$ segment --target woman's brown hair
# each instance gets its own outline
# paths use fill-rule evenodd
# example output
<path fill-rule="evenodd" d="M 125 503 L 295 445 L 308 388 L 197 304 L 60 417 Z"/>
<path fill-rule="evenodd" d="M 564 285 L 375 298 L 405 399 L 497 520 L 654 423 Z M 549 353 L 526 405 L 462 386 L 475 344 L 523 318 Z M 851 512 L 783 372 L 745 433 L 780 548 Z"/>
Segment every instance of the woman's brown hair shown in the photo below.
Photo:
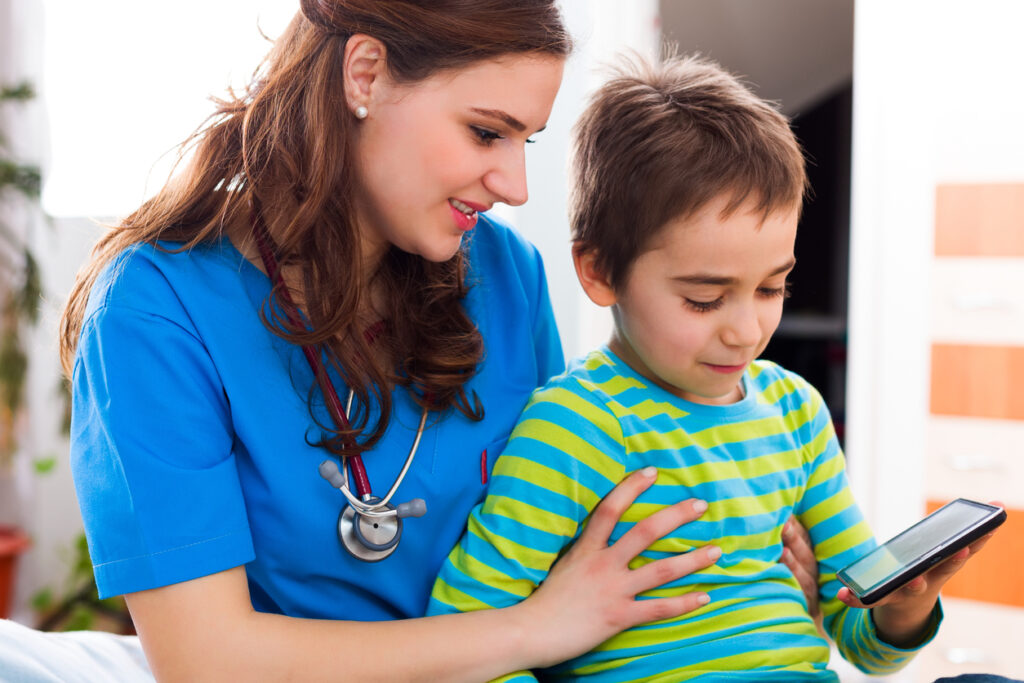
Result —
<path fill-rule="evenodd" d="M 123 250 L 138 243 L 173 242 L 183 250 L 223 237 L 226 226 L 247 223 L 252 206 L 287 207 L 287 211 L 263 212 L 282 267 L 296 274 L 309 329 L 291 324 L 281 315 L 282 288 L 273 287 L 263 324 L 296 345 L 325 345 L 332 367 L 356 393 L 357 417 L 346 432 L 326 425 L 323 444 L 333 452 L 350 454 L 371 448 L 386 432 L 392 406 L 391 387 L 406 386 L 422 406 L 441 411 L 454 406 L 474 420 L 483 417 L 479 400 L 469 401 L 464 388 L 483 356 L 482 337 L 464 309 L 466 263 L 462 250 L 446 263 L 432 263 L 392 247 L 374 273 L 361 263 L 357 231 L 353 222 L 351 128 L 356 122 L 345 104 L 342 67 L 346 41 L 352 34 L 368 34 L 385 44 L 388 75 L 398 83 L 415 83 L 439 72 L 514 53 L 536 53 L 565 57 L 572 47 L 554 0 L 301 0 L 301 8 L 244 90 L 216 101 L 216 112 L 182 147 L 193 152 L 179 173 L 154 196 L 103 236 L 78 276 L 61 320 L 60 349 L 64 371 L 70 375 L 89 294 L 100 272 Z M 371 349 L 357 314 L 366 304 L 365 284 L 371 281 L 384 293 L 386 325 Z M 380 405 L 380 419 L 371 427 L 366 418 L 369 404 Z M 398 367 L 385 367 L 380 358 L 394 358 Z"/>

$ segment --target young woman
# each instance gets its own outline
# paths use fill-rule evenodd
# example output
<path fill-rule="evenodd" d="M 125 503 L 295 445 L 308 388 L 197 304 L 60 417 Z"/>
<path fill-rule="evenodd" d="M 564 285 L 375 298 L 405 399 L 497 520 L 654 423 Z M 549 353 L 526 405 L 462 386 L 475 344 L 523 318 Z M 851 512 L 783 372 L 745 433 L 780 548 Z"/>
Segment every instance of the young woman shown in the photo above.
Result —
<path fill-rule="evenodd" d="M 495 203 L 525 203 L 524 149 L 546 124 L 571 44 L 552 0 L 305 0 L 246 91 L 220 103 L 219 111 L 193 139 L 193 154 L 172 182 L 102 239 L 75 286 L 62 323 L 62 354 L 74 384 L 73 469 L 101 595 L 125 594 L 154 674 L 168 680 L 260 678 L 475 681 L 564 660 L 630 626 L 687 612 L 698 605 L 693 597 L 636 601 L 635 595 L 712 563 L 699 551 L 630 570 L 627 563 L 659 537 L 700 516 L 692 499 L 653 515 L 612 546 L 606 542 L 621 513 L 653 480 L 649 472 L 635 472 L 606 498 L 577 542 L 537 593 L 515 608 L 421 619 L 434 576 L 484 492 L 489 469 L 532 390 L 564 366 L 539 254 L 515 233 L 483 213 Z"/>

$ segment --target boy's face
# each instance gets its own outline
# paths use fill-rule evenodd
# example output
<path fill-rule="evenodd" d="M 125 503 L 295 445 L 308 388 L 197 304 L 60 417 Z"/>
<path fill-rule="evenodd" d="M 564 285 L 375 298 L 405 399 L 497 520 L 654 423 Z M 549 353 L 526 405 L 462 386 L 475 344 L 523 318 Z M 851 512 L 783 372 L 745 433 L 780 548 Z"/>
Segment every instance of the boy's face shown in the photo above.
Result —
<path fill-rule="evenodd" d="M 724 220 L 720 214 L 730 198 L 723 195 L 692 216 L 669 222 L 653 241 L 649 250 L 638 256 L 621 287 L 614 292 L 615 330 L 609 347 L 637 371 L 683 399 L 706 404 L 729 404 L 742 398 L 740 383 L 744 369 L 761 354 L 780 322 L 787 276 L 795 264 L 794 249 L 798 218 L 796 210 L 774 212 L 762 221 L 763 214 L 746 203 Z"/>

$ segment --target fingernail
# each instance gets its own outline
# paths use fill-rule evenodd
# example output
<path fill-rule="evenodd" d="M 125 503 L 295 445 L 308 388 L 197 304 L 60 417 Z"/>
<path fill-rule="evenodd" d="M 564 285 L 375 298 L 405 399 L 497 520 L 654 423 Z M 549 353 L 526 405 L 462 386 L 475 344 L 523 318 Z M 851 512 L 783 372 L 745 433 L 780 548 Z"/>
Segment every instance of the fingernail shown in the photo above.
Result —
<path fill-rule="evenodd" d="M 708 509 L 708 502 L 701 500 L 695 500 L 692 505 L 692 509 L 693 509 L 695 513 L 701 514 Z"/>
<path fill-rule="evenodd" d="M 699 605 L 707 605 L 710 601 L 710 596 L 706 594 L 701 594 L 697 596 L 697 601 Z"/>
<path fill-rule="evenodd" d="M 651 478 L 655 478 L 657 474 L 657 470 L 654 466 L 649 466 L 642 469 L 641 473 L 644 477 Z"/>
<path fill-rule="evenodd" d="M 788 520 L 784 525 L 781 533 L 783 537 L 786 537 L 789 533 L 791 529 L 791 524 Z"/>
<path fill-rule="evenodd" d="M 722 554 L 722 549 L 716 546 L 712 546 L 708 548 L 707 554 L 708 558 L 713 561 L 717 560 Z"/>

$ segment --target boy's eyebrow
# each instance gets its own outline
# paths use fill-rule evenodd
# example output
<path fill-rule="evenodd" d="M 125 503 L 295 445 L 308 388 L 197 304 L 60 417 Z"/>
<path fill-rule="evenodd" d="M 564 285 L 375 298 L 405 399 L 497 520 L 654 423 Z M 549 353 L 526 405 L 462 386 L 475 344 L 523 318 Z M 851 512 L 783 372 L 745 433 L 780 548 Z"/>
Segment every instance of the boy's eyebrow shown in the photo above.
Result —
<path fill-rule="evenodd" d="M 516 118 L 501 110 L 478 108 L 473 107 L 470 111 L 484 116 L 501 121 L 518 132 L 526 131 L 527 126 Z M 539 132 L 544 130 L 545 126 L 535 132 Z"/>
<path fill-rule="evenodd" d="M 738 282 L 737 277 L 719 276 L 708 274 L 697 273 L 697 274 L 673 277 L 671 280 L 685 284 L 703 285 L 726 286 L 733 285 Z M 792 258 L 784 264 L 773 270 L 767 277 L 771 277 L 785 272 L 790 270 L 796 265 L 796 258 Z"/>

